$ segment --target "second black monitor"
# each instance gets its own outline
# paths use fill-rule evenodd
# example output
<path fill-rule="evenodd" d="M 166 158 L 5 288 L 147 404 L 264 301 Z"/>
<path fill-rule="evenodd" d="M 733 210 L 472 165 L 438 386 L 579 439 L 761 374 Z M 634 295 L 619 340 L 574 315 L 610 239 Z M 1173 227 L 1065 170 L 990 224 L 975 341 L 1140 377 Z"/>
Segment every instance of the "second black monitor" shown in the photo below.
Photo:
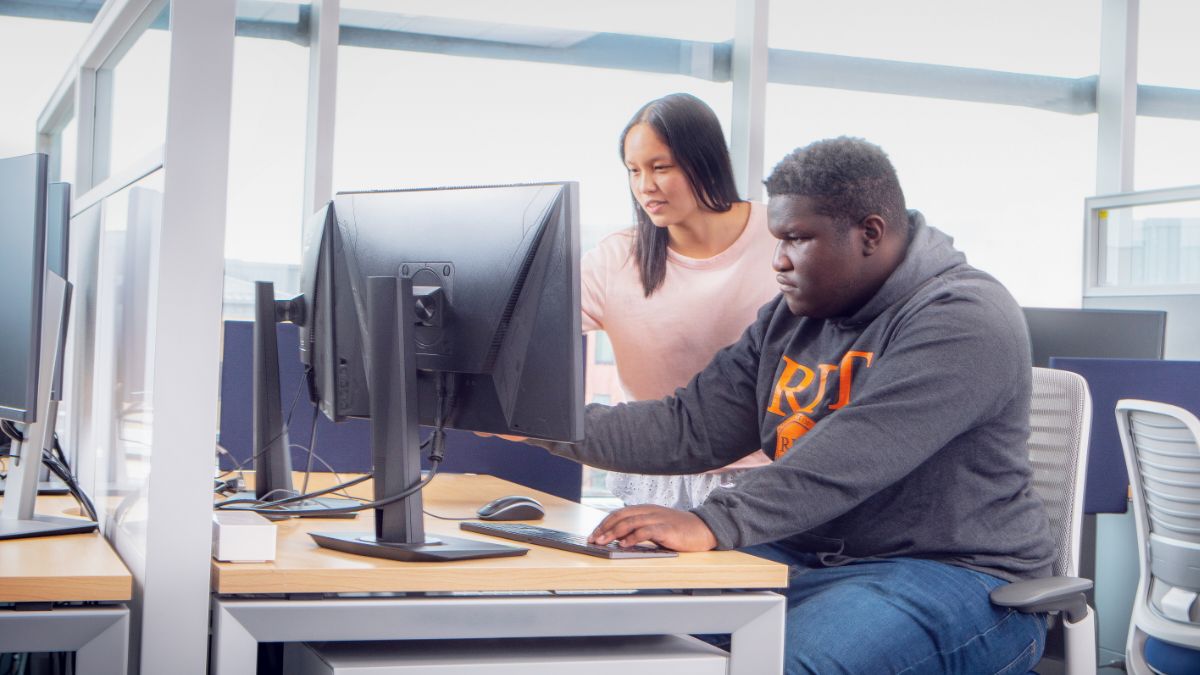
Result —
<path fill-rule="evenodd" d="M 1165 340 L 1166 312 L 1158 311 L 1052 308 L 1023 308 L 1030 336 L 1034 366 L 1047 367 L 1052 357 L 1162 359 Z"/>

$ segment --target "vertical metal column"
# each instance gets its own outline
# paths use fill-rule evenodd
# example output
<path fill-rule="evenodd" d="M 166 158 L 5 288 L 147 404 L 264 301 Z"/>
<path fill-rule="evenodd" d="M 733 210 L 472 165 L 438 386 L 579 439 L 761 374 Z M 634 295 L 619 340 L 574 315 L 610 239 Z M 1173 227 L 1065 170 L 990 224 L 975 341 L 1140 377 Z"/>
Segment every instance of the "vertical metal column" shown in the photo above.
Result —
<path fill-rule="evenodd" d="M 309 217 L 332 198 L 332 164 L 334 152 L 337 73 L 337 54 L 340 31 L 339 22 L 340 0 L 312 0 L 310 25 L 308 95 L 304 198 L 301 217 L 302 227 L 307 227 Z M 303 241 L 307 241 L 307 232 L 303 232 Z"/>
<path fill-rule="evenodd" d="M 1103 194 L 1133 191 L 1133 178 L 1137 100 L 1137 61 L 1139 0 L 1103 0 L 1102 11 L 1101 46 L 1097 102 L 1098 120 L 1096 193 Z"/>
<path fill-rule="evenodd" d="M 745 199 L 760 200 L 763 194 L 762 184 L 764 159 L 765 105 L 768 66 L 767 23 L 769 0 L 737 0 L 735 30 L 732 60 L 732 79 L 733 89 L 732 104 L 731 157 L 739 194 Z"/>
<path fill-rule="evenodd" d="M 206 674 L 210 586 L 212 487 L 222 333 L 222 303 L 236 0 L 172 0 L 170 7 L 170 54 L 163 184 L 162 226 L 157 249 L 159 269 L 151 295 L 154 320 L 155 352 L 153 367 L 154 419 L 151 442 L 153 465 L 148 477 L 145 574 L 138 581 L 141 588 L 140 671 L 145 673 Z"/>

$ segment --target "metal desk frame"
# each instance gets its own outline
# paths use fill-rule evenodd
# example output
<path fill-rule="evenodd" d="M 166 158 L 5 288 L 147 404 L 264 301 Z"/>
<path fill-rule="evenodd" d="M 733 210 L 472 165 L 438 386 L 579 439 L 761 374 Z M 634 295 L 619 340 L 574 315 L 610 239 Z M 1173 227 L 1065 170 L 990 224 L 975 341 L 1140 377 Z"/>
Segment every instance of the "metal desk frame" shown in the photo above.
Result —
<path fill-rule="evenodd" d="M 124 604 L 65 606 L 34 610 L 21 609 L 19 605 L 0 609 L 0 652 L 76 652 L 75 672 L 79 675 L 126 675 L 128 666 L 130 611 Z"/>
<path fill-rule="evenodd" d="M 782 672 L 785 608 L 785 597 L 769 591 L 711 593 L 500 595 L 379 597 L 312 599 L 261 599 L 214 595 L 211 671 L 214 675 L 254 675 L 256 667 L 258 642 L 269 642 L 556 637 L 577 636 L 731 633 L 730 675 L 765 675 Z"/>

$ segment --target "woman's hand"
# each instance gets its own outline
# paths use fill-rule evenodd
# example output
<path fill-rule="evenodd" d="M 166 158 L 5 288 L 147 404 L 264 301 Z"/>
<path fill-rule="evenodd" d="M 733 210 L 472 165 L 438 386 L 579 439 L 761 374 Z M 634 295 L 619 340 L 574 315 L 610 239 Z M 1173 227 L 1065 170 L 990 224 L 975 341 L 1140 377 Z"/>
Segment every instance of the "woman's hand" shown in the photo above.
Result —
<path fill-rule="evenodd" d="M 621 546 L 632 546 L 641 542 L 650 541 L 663 547 L 677 551 L 707 551 L 716 548 L 718 542 L 704 521 L 693 513 L 655 505 L 639 505 L 621 509 L 612 513 L 604 519 L 588 538 L 590 542 L 604 546 L 612 541 L 618 541 Z"/>

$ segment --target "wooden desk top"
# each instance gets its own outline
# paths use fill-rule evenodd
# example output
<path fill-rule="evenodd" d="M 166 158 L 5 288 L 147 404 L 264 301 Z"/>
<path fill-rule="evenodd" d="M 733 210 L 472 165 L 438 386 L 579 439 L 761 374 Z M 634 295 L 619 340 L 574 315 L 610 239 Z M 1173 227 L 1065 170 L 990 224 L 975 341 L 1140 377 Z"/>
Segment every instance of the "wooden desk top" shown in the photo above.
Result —
<path fill-rule="evenodd" d="M 365 511 L 353 520 L 303 518 L 278 521 L 277 560 L 267 563 L 212 563 L 212 586 L 220 594 L 403 592 L 478 592 L 665 589 L 775 589 L 787 585 L 787 566 L 735 551 L 684 553 L 675 558 L 626 559 L 610 560 L 504 540 L 459 530 L 458 522 L 425 517 L 426 532 L 527 546 L 530 551 L 524 556 L 437 563 L 410 563 L 352 555 L 318 547 L 306 533 L 313 531 L 372 531 L 372 511 Z M 423 490 L 425 511 L 447 517 L 475 517 L 476 508 L 497 497 L 515 494 L 534 496 L 546 506 L 546 518 L 534 524 L 587 534 L 606 513 L 487 475 L 441 474 Z M 358 496 L 370 495 L 369 481 L 350 491 Z"/>
<path fill-rule="evenodd" d="M 105 538 L 98 531 L 93 533 L 27 538 L 0 541 L 0 602 L 128 601 L 131 597 L 132 576 Z M 40 496 L 37 500 L 37 514 L 64 516 L 78 516 L 78 507 L 70 496 Z"/>

